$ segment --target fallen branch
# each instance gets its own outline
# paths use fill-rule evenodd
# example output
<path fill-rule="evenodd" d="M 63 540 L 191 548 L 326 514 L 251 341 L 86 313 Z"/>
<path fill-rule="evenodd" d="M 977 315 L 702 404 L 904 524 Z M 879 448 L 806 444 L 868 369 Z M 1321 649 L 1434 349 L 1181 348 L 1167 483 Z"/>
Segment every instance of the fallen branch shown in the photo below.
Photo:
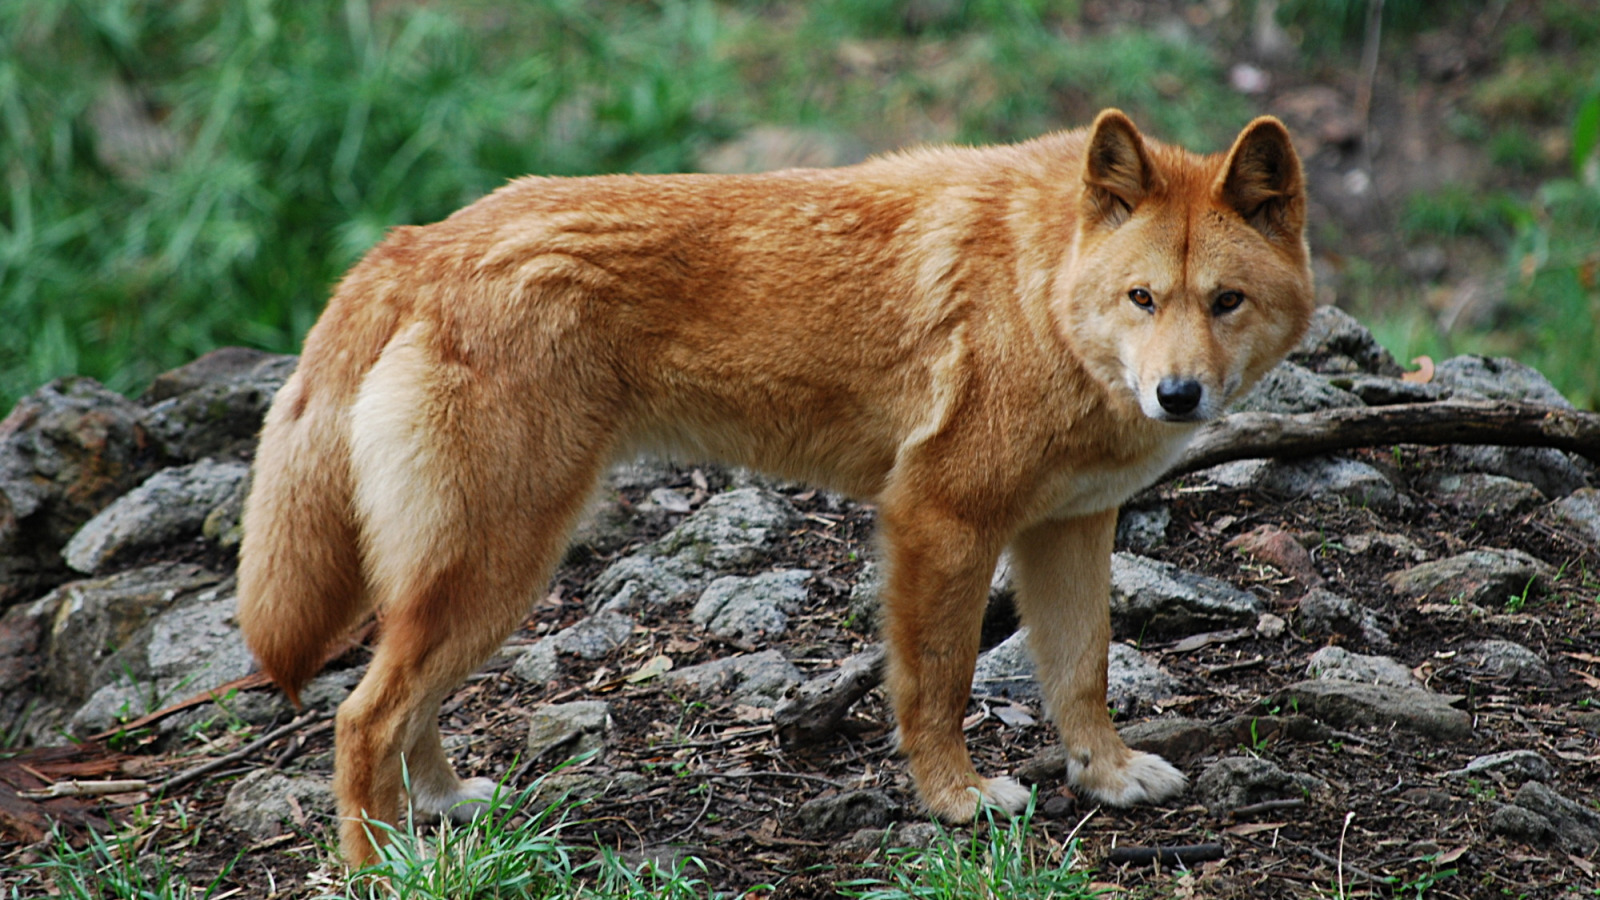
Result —
<path fill-rule="evenodd" d="M 152 786 L 152 790 L 157 793 L 167 793 L 204 775 L 247 757 L 271 743 L 295 732 L 308 725 L 330 718 L 333 713 L 325 711 L 314 711 L 305 714 L 234 751 L 188 769 Z"/>
<path fill-rule="evenodd" d="M 853 704 L 882 681 L 886 651 L 881 643 L 846 658 L 835 670 L 804 683 L 791 690 L 776 706 L 772 722 L 780 743 L 786 746 L 801 746 L 824 739 L 833 734 Z"/>
<path fill-rule="evenodd" d="M 1221 859 L 1225 853 L 1221 843 L 1202 843 L 1193 845 L 1145 847 L 1117 847 L 1108 852 L 1105 861 L 1108 865 L 1120 865 L 1124 864 L 1147 865 L 1153 861 L 1165 866 L 1180 865 L 1189 866 L 1195 863 Z"/>
<path fill-rule="evenodd" d="M 203 691 L 146 715 L 90 736 L 89 740 L 104 740 L 120 734 L 125 734 L 152 724 L 178 712 L 226 697 L 229 693 L 273 686 L 272 680 L 264 674 L 257 672 L 232 680 L 207 691 Z"/>
<path fill-rule="evenodd" d="M 1305 805 L 1303 798 L 1288 798 L 1264 801 L 1236 808 L 1230 811 L 1229 817 L 1233 819 L 1239 819 L 1251 817 L 1266 812 L 1273 812 L 1291 809 L 1299 809 Z"/>
<path fill-rule="evenodd" d="M 148 786 L 148 782 L 142 779 L 124 780 L 80 781 L 76 780 L 57 781 L 42 789 L 18 791 L 16 796 L 32 800 L 41 800 L 65 797 L 84 797 L 137 792 L 145 790 Z"/>
<path fill-rule="evenodd" d="M 1484 403 L 1448 401 L 1371 407 L 1338 408 L 1303 414 L 1234 413 L 1203 428 L 1167 476 L 1186 473 L 1234 460 L 1273 457 L 1296 457 L 1347 449 L 1394 444 L 1481 444 L 1508 446 L 1546 446 L 1577 453 L 1600 464 L 1600 414 L 1536 404 L 1506 402 Z"/>

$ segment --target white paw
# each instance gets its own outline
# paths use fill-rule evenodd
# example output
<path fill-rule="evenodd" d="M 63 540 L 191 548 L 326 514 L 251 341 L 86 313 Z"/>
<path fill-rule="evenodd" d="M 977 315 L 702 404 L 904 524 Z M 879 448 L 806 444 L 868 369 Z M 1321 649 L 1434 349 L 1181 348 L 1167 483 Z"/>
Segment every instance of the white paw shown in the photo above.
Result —
<path fill-rule="evenodd" d="M 495 780 L 483 777 L 476 777 L 462 781 L 459 788 L 453 795 L 445 811 L 455 822 L 462 823 L 469 822 L 489 807 L 500 788 Z"/>
<path fill-rule="evenodd" d="M 1072 754 L 1068 753 L 1068 771 L 1069 783 L 1092 799 L 1109 805 L 1122 807 L 1147 802 L 1153 803 L 1163 801 L 1180 793 L 1187 787 L 1187 779 L 1182 773 L 1159 756 L 1135 750 L 1124 766 L 1111 772 L 1096 772 L 1092 763 L 1086 766 Z"/>
<path fill-rule="evenodd" d="M 499 786 L 493 779 L 479 777 L 460 781 L 448 789 L 427 789 L 423 786 L 413 786 L 412 803 L 417 812 L 430 816 L 448 816 L 455 821 L 461 823 L 469 822 L 489 806 Z"/>
<path fill-rule="evenodd" d="M 996 808 L 1009 815 L 1020 812 L 1027 806 L 1031 793 L 1029 789 L 1008 777 L 983 778 L 979 792 L 985 804 Z"/>

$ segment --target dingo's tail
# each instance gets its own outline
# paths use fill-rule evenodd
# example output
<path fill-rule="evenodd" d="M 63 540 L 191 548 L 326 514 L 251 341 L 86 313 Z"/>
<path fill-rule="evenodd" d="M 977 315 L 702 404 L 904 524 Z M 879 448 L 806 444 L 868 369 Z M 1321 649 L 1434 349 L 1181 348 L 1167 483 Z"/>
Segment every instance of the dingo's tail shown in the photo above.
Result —
<path fill-rule="evenodd" d="M 238 621 L 248 644 L 264 670 L 298 704 L 298 692 L 321 667 L 330 645 L 356 624 L 372 602 L 364 584 L 356 523 L 353 517 L 352 488 L 345 399 L 335 391 L 313 391 L 302 365 L 275 398 L 262 432 L 252 486 L 245 508 L 238 578 Z"/>

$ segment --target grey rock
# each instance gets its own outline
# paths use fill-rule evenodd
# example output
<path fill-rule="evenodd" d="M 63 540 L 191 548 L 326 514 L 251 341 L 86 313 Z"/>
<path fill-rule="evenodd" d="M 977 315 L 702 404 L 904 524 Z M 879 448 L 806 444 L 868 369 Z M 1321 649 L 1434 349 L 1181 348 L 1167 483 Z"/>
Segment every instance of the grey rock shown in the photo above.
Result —
<path fill-rule="evenodd" d="M 1321 634 L 1330 633 L 1358 637 L 1376 646 L 1387 646 L 1390 642 L 1389 635 L 1377 614 L 1352 599 L 1321 588 L 1313 588 L 1298 600 L 1301 629 L 1308 634 Z"/>
<path fill-rule="evenodd" d="M 1175 696 L 1180 692 L 1181 685 L 1177 679 L 1163 669 L 1153 660 L 1129 645 L 1113 640 L 1108 647 L 1108 671 L 1107 704 L 1121 710 L 1131 710 L 1141 703 L 1148 704 Z"/>
<path fill-rule="evenodd" d="M 120 651 L 129 647 L 153 619 L 220 582 L 221 576 L 190 564 L 162 563 L 101 578 L 68 583 L 30 606 L 48 625 L 38 693 L 51 700 L 65 702 L 81 701 L 106 681 L 96 675 Z"/>
<path fill-rule="evenodd" d="M 1556 827 L 1547 817 L 1524 807 L 1512 804 L 1500 805 L 1491 815 L 1488 822 L 1490 832 L 1534 845 L 1543 845 L 1556 835 Z"/>
<path fill-rule="evenodd" d="M 1313 678 L 1324 680 L 1340 680 L 1363 684 L 1380 685 L 1399 688 L 1421 688 L 1422 686 L 1406 666 L 1389 657 L 1351 653 L 1337 646 L 1329 646 L 1319 649 L 1310 659 L 1306 673 Z"/>
<path fill-rule="evenodd" d="M 714 496 L 678 526 L 639 553 L 617 561 L 598 576 L 588 601 L 592 609 L 620 611 L 668 601 L 683 594 L 702 590 L 710 581 L 727 570 L 747 569 L 764 561 L 799 520 L 799 514 L 785 497 L 763 488 L 747 487 Z"/>
<path fill-rule="evenodd" d="M 1405 534 L 1377 531 L 1370 531 L 1342 535 L 1335 543 L 1349 553 L 1360 554 L 1375 552 L 1390 558 L 1406 559 L 1415 562 L 1427 561 L 1430 554 Z"/>
<path fill-rule="evenodd" d="M 574 655 L 590 660 L 603 658 L 622 645 L 629 639 L 636 624 L 634 619 L 619 612 L 601 611 L 578 621 L 550 638 L 551 645 L 558 652 Z"/>
<path fill-rule="evenodd" d="M 1270 800 L 1297 798 L 1302 797 L 1309 790 L 1309 783 L 1290 774 L 1271 761 L 1252 757 L 1226 757 L 1208 766 L 1195 781 L 1194 789 L 1197 799 L 1215 814 L 1224 814 L 1230 810 Z"/>
<path fill-rule="evenodd" d="M 1274 703 L 1317 718 L 1336 728 L 1371 727 L 1381 729 L 1396 727 L 1425 736 L 1448 740 L 1464 739 L 1472 734 L 1472 718 L 1468 713 L 1453 706 L 1462 697 L 1453 695 L 1442 695 L 1418 689 L 1406 689 L 1336 680 L 1312 680 L 1295 683 L 1277 692 L 1272 699 Z"/>
<path fill-rule="evenodd" d="M 704 627 L 713 634 L 747 640 L 763 636 L 771 637 L 783 634 L 787 629 L 789 616 L 801 607 L 807 596 L 806 581 L 812 577 L 812 571 L 796 569 L 770 572 L 754 576 L 725 576 L 710 583 L 705 589 L 690 614 L 691 621 Z"/>
<path fill-rule="evenodd" d="M 522 681 L 539 684 L 553 680 L 559 676 L 562 669 L 557 650 L 553 642 L 547 638 L 516 650 L 510 670 L 511 674 Z"/>
<path fill-rule="evenodd" d="M 1383 406 L 1403 403 L 1432 402 L 1448 398 L 1452 393 L 1449 388 L 1432 382 L 1422 383 L 1404 381 L 1398 378 L 1373 375 L 1358 374 L 1349 376 L 1332 376 L 1329 381 L 1333 386 L 1352 393 L 1368 406 Z"/>
<path fill-rule="evenodd" d="M 149 697 L 150 709 L 135 710 L 140 714 L 185 696 L 209 690 L 250 673 L 255 662 L 232 618 L 237 604 L 231 581 L 203 591 L 172 606 L 153 619 L 95 670 L 96 691 L 73 716 L 73 726 L 81 732 L 99 731 L 117 724 L 118 718 L 105 716 L 123 707 L 128 696 Z M 167 731 L 182 724 L 176 720 L 164 720 L 160 727 Z"/>
<path fill-rule="evenodd" d="M 1600 547 L 1600 489 L 1590 488 L 1581 488 L 1550 505 L 1542 517 L 1544 521 L 1563 531 L 1573 534 L 1595 547 Z"/>
<path fill-rule="evenodd" d="M 1150 550 L 1166 543 L 1166 531 L 1171 521 L 1171 510 L 1165 504 L 1147 508 L 1125 507 L 1120 511 L 1115 542 L 1135 550 Z"/>
<path fill-rule="evenodd" d="M 617 560 L 597 577 L 590 592 L 588 606 L 601 612 L 622 612 L 668 602 L 675 598 L 699 590 L 711 575 L 704 568 L 684 559 L 654 556 L 648 550 Z"/>
<path fill-rule="evenodd" d="M 1559 794 L 1539 781 L 1528 781 L 1519 788 L 1513 798 L 1513 806 L 1534 814 L 1537 818 L 1508 812 L 1503 819 L 1499 809 L 1491 820 L 1491 828 L 1539 844 L 1554 843 L 1570 853 L 1586 855 L 1600 848 L 1600 813 Z M 1521 834 L 1515 834 L 1509 826 L 1524 828 Z"/>
<path fill-rule="evenodd" d="M 199 535 L 206 516 L 239 488 L 249 471 L 244 463 L 209 460 L 162 470 L 105 508 L 78 531 L 62 551 L 68 566 L 82 573 L 95 573 L 110 563 L 131 553 Z"/>
<path fill-rule="evenodd" d="M 1037 680 L 1037 672 L 1026 643 L 1028 630 L 1024 627 L 979 657 L 974 674 L 973 693 L 1005 697 L 1029 703 L 1042 703 L 1042 689 Z M 1148 703 L 1177 695 L 1180 685 L 1176 679 L 1134 648 L 1113 640 L 1108 650 L 1108 673 L 1107 704 L 1120 709 L 1131 709 L 1142 703 Z"/>
<path fill-rule="evenodd" d="M 909 822 L 893 824 L 886 828 L 861 828 L 840 844 L 841 849 L 853 853 L 863 853 L 888 849 L 924 849 L 931 846 L 940 833 L 940 827 L 932 822 Z"/>
<path fill-rule="evenodd" d="M 671 463 L 651 456 L 641 456 L 632 460 L 615 464 L 607 475 L 607 479 L 612 488 L 618 490 L 646 490 L 664 484 L 678 480 L 681 475 L 680 469 Z"/>
<path fill-rule="evenodd" d="M 1481 548 L 1440 560 L 1422 563 L 1388 575 L 1384 581 L 1396 592 L 1406 596 L 1440 603 L 1455 602 L 1474 604 L 1499 608 L 1510 598 L 1523 596 L 1524 591 L 1536 592 L 1555 573 L 1547 564 L 1520 550 Z"/>
<path fill-rule="evenodd" d="M 537 814 L 556 804 L 579 803 L 603 796 L 638 796 L 651 786 L 651 779 L 634 771 L 595 771 L 591 761 L 581 769 L 571 765 L 565 765 L 541 776 L 534 786 L 531 802 L 524 810 L 530 814 Z"/>
<path fill-rule="evenodd" d="M 1462 651 L 1460 659 L 1464 664 L 1481 673 L 1513 682 L 1535 684 L 1549 684 L 1553 678 L 1545 661 L 1529 648 L 1514 642 L 1502 640 L 1484 640 L 1467 645 Z"/>
<path fill-rule="evenodd" d="M 1500 475 L 1532 484 L 1547 497 L 1562 497 L 1587 486 L 1592 467 L 1557 449 L 1546 447 L 1508 447 L 1477 445 L 1451 445 L 1445 448 L 1445 462 L 1458 468 Z"/>
<path fill-rule="evenodd" d="M 1353 393 L 1335 387 L 1325 378 L 1295 363 L 1284 361 L 1270 371 L 1248 392 L 1233 403 L 1232 412 L 1302 413 L 1335 408 L 1364 406 L 1363 401 Z"/>
<path fill-rule="evenodd" d="M 325 671 L 313 678 L 301 692 L 300 697 L 303 706 L 307 709 L 333 710 L 342 702 L 359 682 L 364 673 L 365 669 L 344 669 Z"/>
<path fill-rule="evenodd" d="M 1527 781 L 1549 781 L 1555 774 L 1554 767 L 1536 751 L 1523 749 L 1507 751 L 1476 757 L 1463 768 L 1446 772 L 1444 777 L 1460 779 L 1489 775 L 1503 778 L 1513 784 L 1520 784 Z"/>
<path fill-rule="evenodd" d="M 1240 460 L 1202 470 L 1196 475 L 1204 480 L 1227 488 L 1256 490 L 1288 498 L 1337 496 L 1354 505 L 1386 512 L 1402 512 L 1413 505 L 1409 497 L 1399 491 L 1387 475 L 1369 464 L 1340 457 L 1318 456 L 1291 460 Z"/>
<path fill-rule="evenodd" d="M 1573 406 L 1539 371 L 1511 358 L 1494 358 L 1472 355 L 1462 355 L 1445 360 L 1435 366 L 1434 381 L 1452 389 L 1457 397 L 1477 395 L 1488 399 L 1538 403 L 1569 409 Z"/>
<path fill-rule="evenodd" d="M 1185 571 L 1173 565 L 1118 551 L 1112 559 L 1111 615 L 1125 628 L 1151 635 L 1187 634 L 1255 623 L 1261 611 L 1261 601 L 1253 595 L 1219 580 Z"/>
<path fill-rule="evenodd" d="M 1286 740 L 1300 742 L 1321 742 L 1333 736 L 1329 727 L 1309 716 L 1290 712 L 1286 714 L 1252 715 L 1234 716 L 1211 727 L 1213 743 L 1224 746 L 1245 746 L 1254 747 L 1262 743 L 1277 740 Z"/>
<path fill-rule="evenodd" d="M 153 684 L 123 681 L 102 685 L 71 713 L 68 722 L 69 731 L 79 735 L 92 734 L 111 729 L 120 723 L 130 721 L 161 708 L 163 698 Z"/>
<path fill-rule="evenodd" d="M 230 582 L 199 595 L 192 601 L 176 606 L 153 621 L 145 653 L 150 673 L 158 678 L 180 683 L 195 692 L 203 691 L 248 674 L 253 667 L 253 659 L 233 618 L 238 603 Z"/>
<path fill-rule="evenodd" d="M 662 682 L 702 694 L 723 694 L 733 703 L 766 708 L 775 707 L 788 688 L 801 682 L 801 674 L 778 650 L 770 649 L 761 652 L 716 660 L 695 666 L 671 671 L 661 677 Z"/>
<path fill-rule="evenodd" d="M 1435 473 L 1423 479 L 1419 485 L 1441 503 L 1467 512 L 1492 516 L 1507 516 L 1529 511 L 1545 502 L 1545 496 L 1534 485 L 1502 476 L 1485 473 L 1470 472 L 1466 473 Z"/>
<path fill-rule="evenodd" d="M 697 511 L 656 543 L 653 555 L 687 557 L 708 568 L 725 569 L 755 565 L 765 560 L 774 545 L 787 536 L 787 531 L 799 522 L 799 514 L 784 496 L 752 486 L 713 496 Z"/>
<path fill-rule="evenodd" d="M 242 541 L 242 517 L 246 498 L 249 492 L 251 479 L 248 474 L 205 518 L 201 527 L 201 535 L 225 549 L 236 549 Z"/>
<path fill-rule="evenodd" d="M 335 804 L 332 791 L 324 778 L 290 775 L 267 769 L 260 769 L 244 776 L 229 789 L 223 804 L 222 817 L 225 823 L 258 839 L 275 837 L 291 828 L 311 825 L 308 831 L 320 831 L 319 823 L 333 813 Z"/>
<path fill-rule="evenodd" d="M 1363 373 L 1396 377 L 1403 372 L 1390 353 L 1379 344 L 1368 329 L 1349 314 L 1333 306 L 1320 306 L 1315 310 L 1306 333 L 1288 357 L 1293 362 L 1322 374 L 1346 374 Z"/>
<path fill-rule="evenodd" d="M 164 461 L 146 428 L 144 410 L 89 378 L 74 377 L 55 380 L 22 399 L 0 423 L 0 608 L 68 579 L 59 551 L 79 528 L 109 503 L 154 472 Z"/>
<path fill-rule="evenodd" d="M 893 816 L 894 806 L 885 793 L 875 790 L 853 790 L 810 800 L 800 807 L 797 817 L 802 832 L 814 836 L 833 834 L 865 828 L 882 828 L 888 824 Z"/>
<path fill-rule="evenodd" d="M 274 395 L 296 368 L 298 358 L 237 347 L 217 349 L 180 368 L 157 377 L 143 399 L 149 406 L 147 417 L 149 431 L 171 457 L 195 461 L 207 456 L 232 454 L 253 444 Z"/>
<path fill-rule="evenodd" d="M 1180 716 L 1164 716 L 1130 724 L 1117 729 L 1126 744 L 1133 749 L 1157 754 L 1176 764 L 1194 759 L 1210 751 L 1214 745 L 1213 731 L 1206 723 Z"/>
<path fill-rule="evenodd" d="M 586 505 L 570 537 L 565 562 L 582 561 L 596 556 L 612 554 L 624 548 L 640 531 L 649 517 L 627 502 L 616 491 L 601 491 Z"/>
<path fill-rule="evenodd" d="M 609 707 L 606 702 L 590 700 L 542 706 L 534 711 L 529 720 L 527 750 L 531 758 L 545 758 L 558 762 L 602 748 L 605 733 L 610 729 Z"/>
<path fill-rule="evenodd" d="M 872 625 L 878 622 L 881 607 L 880 598 L 884 585 L 884 569 L 874 561 L 869 560 L 862 565 L 852 586 L 848 602 L 851 616 L 855 622 Z"/>
<path fill-rule="evenodd" d="M 692 505 L 689 496 L 684 492 L 674 488 L 658 487 L 650 490 L 645 504 L 650 504 L 669 513 L 678 514 L 686 514 L 692 511 Z"/>

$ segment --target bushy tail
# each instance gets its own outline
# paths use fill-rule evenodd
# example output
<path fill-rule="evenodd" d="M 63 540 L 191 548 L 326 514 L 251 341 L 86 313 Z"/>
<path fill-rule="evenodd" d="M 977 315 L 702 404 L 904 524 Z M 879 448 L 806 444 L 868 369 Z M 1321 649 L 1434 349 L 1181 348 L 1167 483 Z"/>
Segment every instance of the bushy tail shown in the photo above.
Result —
<path fill-rule="evenodd" d="M 264 670 L 298 704 L 298 692 L 322 666 L 330 646 L 356 624 L 371 604 L 363 579 L 357 531 L 352 514 L 352 488 L 344 398 L 313 394 L 301 371 L 292 377 L 275 399 L 264 426 L 243 519 L 243 534 L 238 573 L 238 621 L 248 644 Z"/>

